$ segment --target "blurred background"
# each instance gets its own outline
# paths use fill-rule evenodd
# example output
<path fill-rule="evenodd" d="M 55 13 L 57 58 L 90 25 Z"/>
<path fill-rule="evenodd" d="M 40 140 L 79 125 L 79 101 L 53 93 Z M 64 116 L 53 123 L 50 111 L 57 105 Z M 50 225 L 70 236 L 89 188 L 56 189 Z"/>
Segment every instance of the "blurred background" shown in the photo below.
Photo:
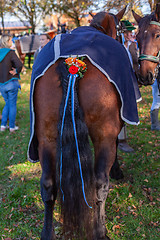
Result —
<path fill-rule="evenodd" d="M 115 13 L 122 9 L 127 4 L 127 10 L 124 17 L 124 20 L 127 19 L 134 23 L 134 19 L 133 18 L 130 10 L 132 9 L 142 16 L 150 13 L 154 10 L 154 6 L 160 1 L 158 0 L 129 0 L 131 1 L 123 0 L 110 0 L 106 1 L 102 0 L 43 0 L 0 0 L 0 34 L 5 32 L 16 35 L 35 34 L 39 34 L 43 32 L 50 31 L 57 33 L 61 32 L 61 30 L 65 28 L 66 31 L 70 31 L 72 29 L 79 26 L 88 25 L 90 21 L 91 17 L 89 14 L 90 10 L 92 13 L 100 11 L 107 11 L 113 13 Z"/>

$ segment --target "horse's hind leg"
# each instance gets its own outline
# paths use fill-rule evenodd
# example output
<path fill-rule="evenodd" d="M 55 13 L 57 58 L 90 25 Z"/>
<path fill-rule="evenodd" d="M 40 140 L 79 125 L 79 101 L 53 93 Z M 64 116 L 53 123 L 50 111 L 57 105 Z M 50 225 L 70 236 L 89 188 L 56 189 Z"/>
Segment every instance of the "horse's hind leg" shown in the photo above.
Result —
<path fill-rule="evenodd" d="M 117 152 L 116 150 L 116 155 L 115 160 L 110 172 L 110 177 L 113 179 L 120 180 L 118 179 L 123 179 L 124 177 L 123 173 L 120 167 L 118 160 Z M 118 139 L 117 137 L 116 146 L 117 148 L 118 145 Z"/>
<path fill-rule="evenodd" d="M 106 235 L 107 231 L 105 225 L 105 204 L 106 200 L 109 190 L 109 176 L 110 170 L 115 158 L 116 154 L 116 141 L 110 142 L 109 141 L 104 143 L 99 146 L 98 145 L 98 149 L 94 149 L 98 152 L 95 152 L 96 158 L 95 167 L 96 183 L 97 201 L 96 206 L 97 204 L 97 214 L 95 217 L 96 220 L 95 235 L 94 239 L 98 240 L 103 239 L 109 239 Z"/>
<path fill-rule="evenodd" d="M 57 195 L 56 182 L 55 175 L 56 177 L 55 166 L 53 166 L 52 152 L 47 149 L 48 147 L 44 149 L 42 154 L 43 158 L 42 172 L 41 181 L 41 193 L 42 199 L 44 203 L 45 208 L 44 217 L 44 226 L 42 231 L 41 238 L 43 240 L 52 240 L 56 239 L 55 236 L 53 225 L 53 211 L 55 200 Z"/>
<path fill-rule="evenodd" d="M 38 141 L 38 149 L 39 157 L 42 169 L 41 184 L 41 193 L 45 208 L 44 225 L 41 236 L 41 240 L 55 240 L 55 235 L 53 225 L 53 210 L 55 201 L 57 194 L 56 171 L 56 162 L 57 140 L 57 136 L 58 132 L 57 129 L 57 125 L 59 114 L 59 107 L 61 99 L 61 90 L 59 86 L 58 76 L 55 70 L 56 64 L 49 68 L 49 69 L 42 78 L 43 79 L 38 79 L 35 86 L 34 97 L 35 121 L 35 128 Z"/>
<path fill-rule="evenodd" d="M 53 210 L 55 201 L 57 194 L 56 182 L 55 175 L 56 177 L 55 166 L 55 161 L 53 161 L 53 155 L 52 151 L 49 146 L 43 148 L 42 151 L 42 167 L 41 186 L 41 193 L 42 199 L 44 203 L 45 208 L 44 217 L 44 226 L 41 235 L 41 240 L 54 240 L 56 239 L 54 231 L 53 222 Z"/>

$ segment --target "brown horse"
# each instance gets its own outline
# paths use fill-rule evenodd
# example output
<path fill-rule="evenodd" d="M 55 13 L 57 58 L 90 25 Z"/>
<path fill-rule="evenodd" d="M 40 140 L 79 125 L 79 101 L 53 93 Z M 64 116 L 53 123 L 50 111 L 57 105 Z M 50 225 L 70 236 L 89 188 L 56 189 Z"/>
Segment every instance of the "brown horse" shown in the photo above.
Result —
<path fill-rule="evenodd" d="M 98 240 L 103 239 L 109 239 L 106 235 L 105 220 L 105 203 L 109 188 L 109 175 L 112 168 L 112 176 L 116 177 L 122 175 L 117 160 L 113 170 L 112 167 L 115 161 L 117 152 L 117 137 L 123 125 L 123 118 L 121 114 L 122 106 L 122 100 L 120 94 L 115 86 L 104 73 L 91 63 L 91 59 L 86 58 L 84 60 L 87 66 L 87 70 L 81 79 L 77 78 L 72 97 L 70 94 L 68 79 L 68 71 L 64 63 L 64 58 L 57 59 L 36 81 L 34 85 L 34 94 L 30 93 L 33 98 L 33 106 L 35 114 L 34 135 L 35 140 L 34 143 L 37 147 L 37 154 L 39 158 L 42 169 L 41 184 L 41 193 L 45 208 L 44 226 L 41 236 L 41 240 L 52 240 L 56 239 L 53 224 L 53 210 L 58 191 L 61 196 L 61 207 L 63 219 L 64 233 L 65 239 L 75 239 L 74 230 L 76 233 L 76 239 Z M 117 28 L 115 17 L 119 20 L 123 16 L 125 9 L 115 16 L 103 12 L 95 16 L 91 24 L 91 29 L 97 28 L 102 32 L 116 38 Z M 123 70 L 129 69 L 128 60 L 123 49 L 120 44 L 111 38 L 107 37 L 107 41 L 111 41 L 111 49 L 115 47 L 120 48 L 126 62 L 123 66 Z M 51 40 L 48 46 L 44 47 L 37 60 L 37 64 L 43 64 L 42 62 L 49 46 L 53 45 Z M 94 162 L 92 158 L 93 155 L 90 147 L 90 138 L 94 149 Z M 116 66 L 115 71 L 121 63 L 115 60 L 111 65 Z M 57 38 L 54 43 L 56 54 L 59 50 L 56 44 Z M 70 46 L 74 45 L 70 38 Z M 72 33 L 66 37 L 72 38 Z M 68 106 L 66 102 L 68 96 Z"/>
<path fill-rule="evenodd" d="M 145 85 L 149 85 L 153 84 L 157 76 L 159 68 L 160 60 L 160 4 L 158 4 L 157 3 L 155 12 L 151 13 L 151 14 L 144 17 L 142 17 L 137 14 L 133 11 L 132 12 L 134 17 L 137 22 L 139 27 L 137 37 L 137 41 L 139 46 L 140 52 L 139 60 L 140 64 L 140 75 L 139 77 L 141 84 Z"/>
<path fill-rule="evenodd" d="M 124 8 L 117 14 L 116 15 L 109 13 L 106 16 L 106 12 L 102 12 L 98 13 L 95 15 L 90 12 L 89 14 L 93 17 L 92 22 L 91 20 L 90 26 L 92 26 L 101 31 L 107 35 L 119 41 L 119 42 L 123 41 L 121 39 L 121 35 L 122 27 L 120 21 L 122 18 L 126 10 L 127 6 Z"/>

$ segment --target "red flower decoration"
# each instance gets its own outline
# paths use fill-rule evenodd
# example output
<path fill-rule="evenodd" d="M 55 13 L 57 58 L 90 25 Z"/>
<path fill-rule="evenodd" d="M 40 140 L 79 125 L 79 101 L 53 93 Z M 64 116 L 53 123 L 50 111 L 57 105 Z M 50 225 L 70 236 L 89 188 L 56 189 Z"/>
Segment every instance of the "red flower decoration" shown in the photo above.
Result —
<path fill-rule="evenodd" d="M 73 65 L 69 68 L 69 72 L 72 74 L 76 74 L 79 70 L 79 68 Z"/>

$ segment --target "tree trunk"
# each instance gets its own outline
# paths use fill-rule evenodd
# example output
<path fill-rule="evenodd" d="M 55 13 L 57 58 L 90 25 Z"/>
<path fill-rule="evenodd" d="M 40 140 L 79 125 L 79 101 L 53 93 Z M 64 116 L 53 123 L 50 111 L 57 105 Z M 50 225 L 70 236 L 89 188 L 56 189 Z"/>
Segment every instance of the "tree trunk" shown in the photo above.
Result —
<path fill-rule="evenodd" d="M 32 25 L 32 34 L 35 34 L 35 25 Z"/>
<path fill-rule="evenodd" d="M 153 1 L 152 0 L 148 0 L 149 6 L 150 4 L 151 12 L 153 12 Z"/>
<path fill-rule="evenodd" d="M 78 15 L 77 17 L 76 15 L 75 20 L 76 27 L 80 27 L 80 21 Z"/>
<path fill-rule="evenodd" d="M 160 3 L 160 1 L 158 0 L 154 0 L 154 11 L 156 8 L 156 4 Z"/>
<path fill-rule="evenodd" d="M 4 34 L 4 13 L 3 15 L 4 7 L 2 1 L 0 1 L 0 12 L 2 25 L 2 31 Z"/>
<path fill-rule="evenodd" d="M 156 8 L 156 3 L 157 5 L 160 1 L 158 0 L 148 0 L 149 6 L 150 4 L 151 12 L 153 12 Z"/>

